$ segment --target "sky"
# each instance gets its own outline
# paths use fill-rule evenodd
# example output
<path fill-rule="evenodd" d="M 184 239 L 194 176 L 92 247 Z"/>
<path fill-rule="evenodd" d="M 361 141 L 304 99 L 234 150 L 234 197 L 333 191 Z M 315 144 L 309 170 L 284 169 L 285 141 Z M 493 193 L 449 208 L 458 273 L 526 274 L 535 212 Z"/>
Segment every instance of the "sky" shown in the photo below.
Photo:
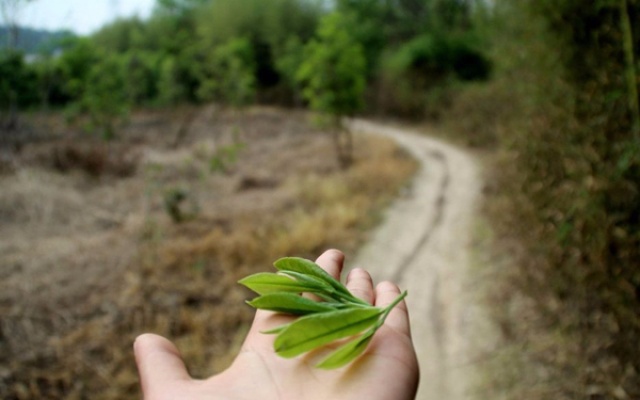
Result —
<path fill-rule="evenodd" d="M 21 10 L 19 17 L 19 25 L 48 30 L 69 29 L 78 34 L 86 35 L 95 31 L 107 23 L 119 17 L 127 17 L 137 15 L 142 18 L 149 16 L 155 4 L 155 0 L 34 0 Z"/>

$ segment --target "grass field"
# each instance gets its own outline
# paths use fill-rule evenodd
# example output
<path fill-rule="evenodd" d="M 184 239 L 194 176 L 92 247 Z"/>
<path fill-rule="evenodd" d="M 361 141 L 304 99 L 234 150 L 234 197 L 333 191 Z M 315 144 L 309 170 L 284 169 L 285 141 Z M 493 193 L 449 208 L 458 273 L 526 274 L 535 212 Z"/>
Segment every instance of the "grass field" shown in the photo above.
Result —
<path fill-rule="evenodd" d="M 274 259 L 290 255 L 314 257 L 327 247 L 338 247 L 351 255 L 367 237 L 367 232 L 380 218 L 380 211 L 407 183 L 417 166 L 413 160 L 386 140 L 356 135 L 355 165 L 344 171 L 337 166 L 330 137 L 311 125 L 303 112 L 256 108 L 240 114 L 209 107 L 196 109 L 138 111 L 121 130 L 118 140 L 106 143 L 66 128 L 55 117 L 32 121 L 33 126 L 49 126 L 46 135 L 24 143 L 0 176 L 0 377 L 0 399 L 109 399 L 140 398 L 131 347 L 135 335 L 152 331 L 169 337 L 178 344 L 194 376 L 203 377 L 225 368 L 231 362 L 253 314 L 243 301 L 251 295 L 235 283 L 248 273 L 269 270 Z"/>

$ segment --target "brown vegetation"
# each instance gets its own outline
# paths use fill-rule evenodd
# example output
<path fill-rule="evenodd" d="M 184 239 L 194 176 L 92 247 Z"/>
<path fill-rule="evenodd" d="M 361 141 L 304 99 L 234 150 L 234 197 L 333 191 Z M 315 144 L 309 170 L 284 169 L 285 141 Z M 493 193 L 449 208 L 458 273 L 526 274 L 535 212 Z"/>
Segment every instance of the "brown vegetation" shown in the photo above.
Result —
<path fill-rule="evenodd" d="M 637 91 L 625 78 L 625 59 L 622 43 L 632 34 L 624 29 L 625 14 L 638 15 L 638 7 L 624 2 L 598 5 L 572 1 L 521 1 L 518 7 L 513 6 L 496 35 L 494 50 L 505 72 L 491 83 L 463 92 L 448 118 L 467 135 L 486 138 L 474 144 L 489 150 L 499 144 L 490 166 L 493 175 L 488 179 L 486 213 L 496 236 L 489 304 L 503 333 L 503 345 L 490 364 L 487 386 L 506 398 L 553 399 L 633 399 L 640 398 L 640 354 L 637 339 L 640 332 L 640 277 L 637 266 L 640 257 L 639 210 L 640 200 L 637 114 L 627 96 L 637 97 Z"/>
<path fill-rule="evenodd" d="M 1 177 L 0 225 L 0 316 L 0 397 L 7 399 L 139 398 L 138 383 L 130 345 L 136 335 L 149 330 L 175 339 L 196 377 L 203 377 L 227 367 L 253 314 L 243 301 L 249 295 L 235 283 L 242 275 L 267 270 L 276 258 L 288 255 L 312 257 L 327 247 L 337 246 L 352 253 L 378 218 L 378 212 L 407 180 L 416 167 L 412 160 L 388 141 L 356 136 L 355 164 L 345 172 L 336 166 L 329 137 L 308 124 L 303 113 L 255 109 L 238 119 L 220 111 L 200 111 L 175 150 L 176 115 L 186 111 L 138 113 L 114 147 L 139 155 L 135 168 L 128 174 L 112 173 L 131 161 L 121 153 L 107 157 L 109 161 L 97 170 L 87 167 L 94 147 L 82 139 L 27 144 L 18 158 L 18 171 Z M 232 169 L 223 172 L 212 170 L 211 159 L 219 148 L 239 141 L 244 144 Z M 165 207 L 165 195 L 175 189 L 184 194 L 179 206 L 186 217 L 179 223 L 173 222 Z M 46 169 L 41 161 L 49 153 L 54 161 L 58 152 L 75 154 L 64 158 L 65 168 Z"/>

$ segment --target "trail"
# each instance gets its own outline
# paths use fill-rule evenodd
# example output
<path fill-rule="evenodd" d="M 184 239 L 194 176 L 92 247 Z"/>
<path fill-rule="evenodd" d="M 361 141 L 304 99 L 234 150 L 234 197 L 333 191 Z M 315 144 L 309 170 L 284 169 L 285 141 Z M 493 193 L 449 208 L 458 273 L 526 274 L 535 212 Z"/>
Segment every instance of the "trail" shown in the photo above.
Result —
<path fill-rule="evenodd" d="M 417 400 L 454 400 L 471 398 L 470 387 L 474 377 L 474 359 L 479 354 L 476 343 L 483 332 L 481 328 L 482 312 L 475 301 L 469 272 L 472 223 L 481 186 L 479 169 L 468 154 L 450 145 L 420 134 L 363 120 L 352 120 L 350 124 L 353 131 L 390 137 L 407 150 L 420 162 L 421 166 L 411 185 L 410 191 L 395 202 L 386 213 L 384 221 L 357 255 L 354 265 L 365 267 L 371 272 L 375 281 L 393 280 L 410 293 L 407 299 L 410 312 L 413 336 L 421 369 L 421 380 Z"/>

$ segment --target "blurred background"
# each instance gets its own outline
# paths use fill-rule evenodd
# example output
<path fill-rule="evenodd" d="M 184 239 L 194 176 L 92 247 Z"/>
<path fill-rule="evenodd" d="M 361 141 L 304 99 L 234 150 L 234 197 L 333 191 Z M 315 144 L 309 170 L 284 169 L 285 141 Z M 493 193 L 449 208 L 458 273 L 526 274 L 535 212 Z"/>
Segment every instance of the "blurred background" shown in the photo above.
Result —
<path fill-rule="evenodd" d="M 473 233 L 483 249 L 482 268 L 491 272 L 484 299 L 502 343 L 482 364 L 486 374 L 474 390 L 478 398 L 531 399 L 640 399 L 640 209 L 639 2 L 635 0 L 173 0 L 106 1 L 0 0 L 0 397 L 6 399 L 116 399 L 140 397 L 130 345 L 137 334 L 150 330 L 175 339 L 198 378 L 223 370 L 233 358 L 253 314 L 242 302 L 249 295 L 234 283 L 247 274 L 268 269 L 273 260 L 287 254 L 313 258 L 329 246 L 354 254 L 391 200 L 405 191 L 418 165 L 390 140 L 352 134 L 341 123 L 343 117 L 356 116 L 398 123 L 434 133 L 472 153 L 483 164 L 485 183 L 478 217 L 484 226 Z"/>

